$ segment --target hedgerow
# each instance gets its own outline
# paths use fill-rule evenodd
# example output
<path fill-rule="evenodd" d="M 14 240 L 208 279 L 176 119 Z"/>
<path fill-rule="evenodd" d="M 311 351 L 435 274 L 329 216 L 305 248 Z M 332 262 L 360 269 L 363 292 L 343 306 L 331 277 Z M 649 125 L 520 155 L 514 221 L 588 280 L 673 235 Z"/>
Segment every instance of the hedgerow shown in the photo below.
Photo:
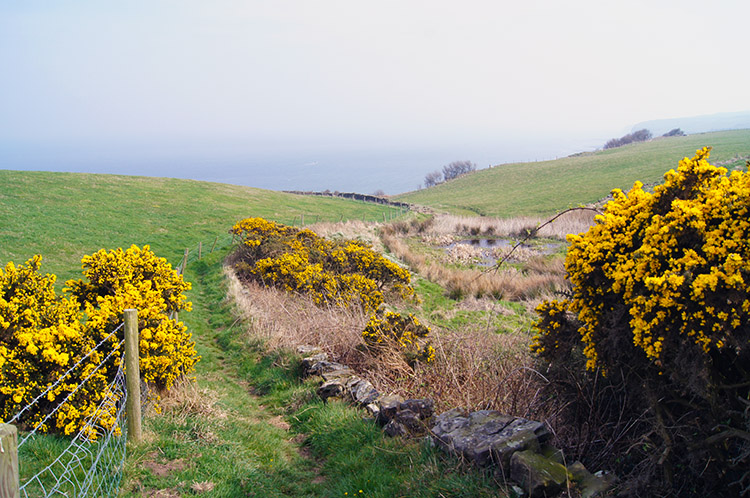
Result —
<path fill-rule="evenodd" d="M 410 284 L 410 275 L 408 271 L 383 257 L 366 244 L 358 241 L 334 241 L 320 237 L 310 230 L 286 226 L 259 218 L 250 218 L 237 222 L 230 231 L 241 239 L 241 249 L 234 255 L 234 266 L 240 278 L 251 279 L 288 291 L 308 294 L 319 305 L 330 305 L 346 307 L 359 307 L 366 312 L 373 312 L 385 301 L 385 294 L 391 293 L 403 298 L 411 297 L 414 292 Z"/>
<path fill-rule="evenodd" d="M 617 190 L 589 232 L 571 237 L 565 267 L 573 289 L 569 298 L 540 304 L 533 350 L 561 371 L 574 369 L 577 355 L 582 355 L 588 375 L 591 411 L 601 410 L 606 451 L 618 456 L 619 469 L 637 489 L 690 495 L 720 491 L 731 494 L 750 493 L 750 310 L 750 176 L 708 164 L 709 148 L 703 148 L 691 159 L 682 159 L 677 170 L 665 173 L 665 182 L 649 194 L 638 181 L 627 194 Z M 618 407 L 605 414 L 602 406 Z"/>

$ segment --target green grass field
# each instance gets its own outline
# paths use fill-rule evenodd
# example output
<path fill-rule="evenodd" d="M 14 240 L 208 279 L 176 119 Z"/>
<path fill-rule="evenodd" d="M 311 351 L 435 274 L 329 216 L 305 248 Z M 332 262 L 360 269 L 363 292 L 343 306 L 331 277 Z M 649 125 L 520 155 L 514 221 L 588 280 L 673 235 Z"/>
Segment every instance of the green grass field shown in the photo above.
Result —
<path fill-rule="evenodd" d="M 58 274 L 59 281 L 79 276 L 81 257 L 98 250 L 149 244 L 156 254 L 167 258 L 174 266 L 180 261 L 185 248 L 196 248 L 199 241 L 208 252 L 218 236 L 220 246 L 232 238 L 227 232 L 235 222 L 246 217 L 259 216 L 287 224 L 300 224 L 303 215 L 305 223 L 350 219 L 376 221 L 397 214 L 399 210 L 380 205 L 333 198 L 301 196 L 240 186 L 164 178 L 0 170 L 0 266 L 8 262 L 23 263 L 35 254 L 44 256 L 42 271 Z"/>
<path fill-rule="evenodd" d="M 57 274 L 59 284 L 65 279 L 79 276 L 81 257 L 96 250 L 150 244 L 157 254 L 179 262 L 185 247 L 193 248 L 202 240 L 206 251 L 218 235 L 221 239 L 218 249 L 199 261 L 193 256 L 185 274 L 194 287 L 188 294 L 195 311 L 180 314 L 191 332 L 202 360 L 196 366 L 195 385 L 177 396 L 177 404 L 145 418 L 145 442 L 129 446 L 120 496 L 296 496 L 300 497 L 363 496 L 498 496 L 498 482 L 490 472 L 477 472 L 417 441 L 407 442 L 386 438 L 374 423 L 363 420 L 363 412 L 338 402 L 324 403 L 315 395 L 315 385 L 297 379 L 297 359 L 285 353 L 267 353 L 262 345 L 245 335 L 226 301 L 221 262 L 229 250 L 227 229 L 242 217 L 261 216 L 287 224 L 313 221 L 380 220 L 400 212 L 385 206 L 340 199 L 298 196 L 243 187 L 171 179 L 79 174 L 0 171 L 0 265 L 12 260 L 19 264 L 38 252 L 44 256 L 43 271 Z M 42 435 L 20 453 L 21 482 L 56 457 L 68 443 L 68 438 Z"/>
<path fill-rule="evenodd" d="M 737 130 L 658 139 L 626 146 L 543 162 L 506 164 L 483 170 L 431 188 L 395 196 L 397 200 L 428 206 L 438 210 L 460 215 L 479 215 L 505 217 L 524 215 L 548 215 L 576 205 L 596 202 L 608 195 L 612 189 L 619 188 L 628 191 L 637 179 L 646 184 L 660 181 L 667 170 L 676 168 L 682 157 L 693 157 L 697 148 L 712 146 L 711 162 L 727 161 L 737 156 L 750 156 L 750 130 Z"/>

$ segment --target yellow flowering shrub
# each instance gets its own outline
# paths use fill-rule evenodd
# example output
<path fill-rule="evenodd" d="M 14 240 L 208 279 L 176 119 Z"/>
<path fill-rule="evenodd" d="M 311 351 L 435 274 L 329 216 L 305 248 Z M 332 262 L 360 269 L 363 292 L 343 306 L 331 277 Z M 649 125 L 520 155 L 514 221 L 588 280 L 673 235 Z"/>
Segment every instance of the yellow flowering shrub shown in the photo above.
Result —
<path fill-rule="evenodd" d="M 680 161 L 677 169 L 666 172 L 663 184 L 648 193 L 638 181 L 627 194 L 617 189 L 587 233 L 570 236 L 565 266 L 573 291 L 567 300 L 545 302 L 537 308 L 539 316 L 532 350 L 554 364 L 569 361 L 573 350 L 583 353 L 588 371 L 598 370 L 608 377 L 623 379 L 628 391 L 628 404 L 640 399 L 642 406 L 650 406 L 657 428 L 650 438 L 659 438 L 669 458 L 693 458 L 700 449 L 702 457 L 727 465 L 721 472 L 728 476 L 735 463 L 748 460 L 749 452 L 742 460 L 739 441 L 745 438 L 745 452 L 750 445 L 748 429 L 750 398 L 750 214 L 750 175 L 739 171 L 729 172 L 708 162 L 710 147 Z M 715 436 L 720 427 L 741 431 L 739 438 Z M 683 455 L 674 447 L 685 442 Z M 680 426 L 685 432 L 669 435 Z M 704 426 L 692 425 L 698 419 Z"/>
<path fill-rule="evenodd" d="M 89 353 L 96 344 L 95 339 L 83 331 L 79 306 L 75 298 L 57 296 L 54 289 L 55 275 L 40 274 L 41 256 L 36 255 L 24 265 L 7 264 L 4 270 L 0 269 L 0 421 L 6 421 L 17 414 Z M 76 433 L 82 428 L 87 418 L 94 414 L 101 400 L 108 395 L 107 388 L 109 380 L 119 364 L 118 354 L 100 369 L 95 369 L 104 359 L 107 352 L 96 350 L 35 405 L 14 422 L 23 427 L 38 427 L 39 432 L 57 432 L 68 435 Z M 100 414 L 102 424 L 106 427 L 114 425 L 114 412 Z M 44 424 L 39 425 L 59 404 L 59 409 Z M 90 374 L 90 378 L 76 391 L 76 386 Z M 96 434 L 86 434 L 93 439 Z M 62 403 L 73 392 L 72 397 Z"/>
<path fill-rule="evenodd" d="M 621 336 L 625 336 L 637 355 L 658 369 L 667 370 L 686 346 L 696 355 L 710 354 L 728 359 L 734 358 L 748 346 L 750 318 L 750 177 L 740 171 L 727 175 L 727 170 L 707 163 L 710 148 L 703 148 L 692 159 L 684 158 L 677 169 L 667 172 L 664 184 L 656 187 L 653 194 L 643 190 L 638 181 L 627 195 L 617 189 L 589 232 L 569 237 L 570 246 L 566 260 L 566 269 L 573 288 L 573 296 L 565 305 L 576 317 L 589 369 L 604 367 L 621 360 L 624 353 Z M 543 320 L 536 326 L 542 336 L 559 334 L 552 318 L 550 304 L 544 304 L 540 310 Z M 540 336 L 538 352 L 544 339 Z"/>
<path fill-rule="evenodd" d="M 250 218 L 237 222 L 230 231 L 241 239 L 241 248 L 234 256 L 234 267 L 241 277 L 254 279 L 289 292 L 309 294 L 318 305 L 351 306 L 360 307 L 367 311 L 374 311 L 384 300 L 384 294 L 390 292 L 404 298 L 413 296 L 409 271 L 388 260 L 368 246 L 358 241 L 333 241 L 320 237 L 310 230 L 289 227 L 259 218 Z"/>
<path fill-rule="evenodd" d="M 122 323 L 124 309 L 138 309 L 140 340 L 140 369 L 143 380 L 160 388 L 169 389 L 177 378 L 193 371 L 195 363 L 199 360 L 191 336 L 184 324 L 172 318 L 174 313 L 191 310 L 191 303 L 187 301 L 183 292 L 190 289 L 190 283 L 184 281 L 164 258 L 157 257 L 147 244 L 142 249 L 134 245 L 128 249 L 102 250 L 81 259 L 85 279 L 66 281 L 67 289 L 81 304 L 86 316 L 85 326 L 89 334 L 96 338 L 104 338 Z M 122 339 L 124 332 L 119 332 L 117 340 Z"/>
<path fill-rule="evenodd" d="M 435 360 L 435 351 L 431 344 L 425 342 L 424 338 L 430 333 L 429 327 L 421 324 L 417 318 L 411 314 L 406 315 L 389 311 L 383 313 L 379 311 L 371 317 L 362 333 L 363 339 L 366 345 L 375 350 L 386 347 L 394 347 L 402 351 L 410 365 L 417 361 L 429 363 Z"/>

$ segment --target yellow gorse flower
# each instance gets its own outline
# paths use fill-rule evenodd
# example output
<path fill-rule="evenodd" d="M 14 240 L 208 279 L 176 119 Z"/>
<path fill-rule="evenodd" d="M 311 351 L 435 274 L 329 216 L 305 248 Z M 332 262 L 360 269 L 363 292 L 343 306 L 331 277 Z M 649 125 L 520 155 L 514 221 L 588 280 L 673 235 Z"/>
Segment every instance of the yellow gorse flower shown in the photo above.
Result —
<path fill-rule="evenodd" d="M 0 420 L 7 420 L 53 383 L 72 366 L 82 362 L 36 406 L 18 421 L 21 425 L 36 426 L 85 378 L 93 374 L 40 430 L 70 434 L 80 431 L 103 399 L 114 396 L 108 385 L 119 365 L 120 354 L 116 354 L 100 369 L 95 369 L 110 352 L 117 349 L 123 333 L 114 336 L 99 349 L 91 352 L 95 345 L 104 339 L 121 324 L 124 309 L 135 307 L 139 312 L 141 374 L 146 382 L 168 389 L 177 377 L 190 372 L 199 358 L 184 324 L 169 317 L 171 313 L 191 309 L 183 293 L 190 287 L 163 258 L 157 258 L 147 245 L 143 249 L 133 246 L 127 250 L 101 251 L 82 259 L 85 280 L 68 281 L 63 296 L 57 296 L 54 290 L 55 276 L 40 274 L 41 256 L 36 256 L 23 265 L 7 264 L 4 271 L 0 269 Z M 112 402 L 106 412 L 98 415 L 102 427 L 114 428 L 116 403 Z M 92 432 L 87 435 L 92 440 L 97 435 Z"/>
<path fill-rule="evenodd" d="M 385 301 L 384 293 L 390 292 L 404 298 L 412 296 L 414 292 L 410 284 L 410 275 L 407 270 L 388 260 L 360 241 L 332 241 L 320 237 L 310 230 L 289 227 L 259 218 L 249 218 L 236 223 L 229 232 L 240 237 L 242 245 L 234 268 L 242 275 L 289 292 L 297 292 L 311 296 L 316 304 L 346 307 L 359 307 L 367 311 L 373 311 Z"/>
<path fill-rule="evenodd" d="M 541 354 L 549 353 L 558 339 L 562 322 L 572 323 L 562 312 L 569 313 L 575 318 L 589 369 L 606 365 L 615 355 L 603 345 L 614 344 L 620 326 L 628 330 L 630 343 L 655 365 L 663 365 L 672 350 L 687 340 L 701 353 L 747 347 L 747 338 L 741 340 L 750 323 L 750 174 L 735 171 L 728 175 L 726 169 L 708 164 L 709 147 L 697 151 L 695 157 L 681 160 L 677 169 L 666 172 L 664 184 L 656 187 L 653 193 L 646 192 L 638 181 L 627 194 L 614 190 L 612 199 L 587 233 L 569 236 L 570 247 L 566 259 L 566 270 L 573 287 L 573 297 L 566 301 L 545 303 L 538 309 L 541 318 L 536 325 L 538 334 L 532 349 Z"/>

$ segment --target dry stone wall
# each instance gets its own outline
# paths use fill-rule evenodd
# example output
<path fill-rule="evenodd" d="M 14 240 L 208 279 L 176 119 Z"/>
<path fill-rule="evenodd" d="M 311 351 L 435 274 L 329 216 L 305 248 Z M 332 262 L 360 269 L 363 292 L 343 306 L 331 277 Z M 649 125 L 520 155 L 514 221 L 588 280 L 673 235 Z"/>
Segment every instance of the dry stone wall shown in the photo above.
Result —
<path fill-rule="evenodd" d="M 318 376 L 322 381 L 316 393 L 325 401 L 331 398 L 343 399 L 366 410 L 390 437 L 429 437 L 432 442 L 445 451 L 477 466 L 494 468 L 499 477 L 515 482 L 518 493 L 534 498 L 557 496 L 564 490 L 575 489 L 579 496 L 586 498 L 600 496 L 612 487 L 614 476 L 603 473 L 591 474 L 579 461 L 566 466 L 562 451 L 549 445 L 550 434 L 544 423 L 506 415 L 494 410 L 469 411 L 461 408 L 456 408 L 435 416 L 433 400 L 427 399 L 406 399 L 397 395 L 384 395 L 378 392 L 370 382 L 360 377 L 349 367 L 330 360 L 327 354 L 313 347 L 302 347 L 298 350 L 304 357 L 301 363 L 302 377 Z"/>

